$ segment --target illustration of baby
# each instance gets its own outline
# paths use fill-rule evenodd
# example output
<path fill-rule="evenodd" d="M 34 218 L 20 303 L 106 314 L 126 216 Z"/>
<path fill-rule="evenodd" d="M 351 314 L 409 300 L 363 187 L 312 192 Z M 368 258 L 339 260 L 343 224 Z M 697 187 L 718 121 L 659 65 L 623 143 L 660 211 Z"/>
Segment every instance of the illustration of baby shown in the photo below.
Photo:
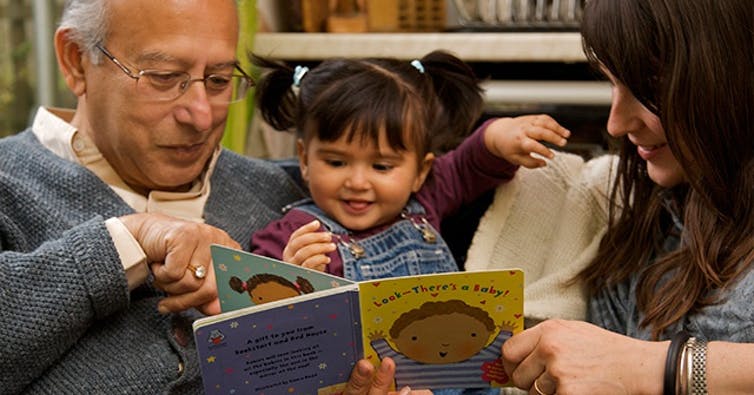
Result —
<path fill-rule="evenodd" d="M 426 302 L 418 308 L 405 312 L 395 321 L 390 329 L 390 339 L 394 347 L 385 339 L 385 335 L 380 331 L 369 334 L 371 347 L 376 351 L 380 359 L 388 356 L 394 359 L 397 365 L 395 379 L 397 388 L 408 386 L 415 388 L 445 388 L 449 387 L 464 388 L 489 387 L 494 382 L 497 386 L 507 383 L 509 379 L 503 369 L 500 357 L 502 344 L 511 336 L 515 325 L 507 322 L 498 327 L 488 313 L 482 309 L 471 306 L 460 300 L 449 300 L 440 302 Z M 498 332 L 493 341 L 487 344 L 497 328 Z"/>
<path fill-rule="evenodd" d="M 294 283 L 278 275 L 262 273 L 254 275 L 245 282 L 236 276 L 231 277 L 229 281 L 230 288 L 239 293 L 248 292 L 250 298 L 253 303 L 258 305 L 299 295 L 313 292 L 314 288 L 309 281 L 299 276 Z"/>

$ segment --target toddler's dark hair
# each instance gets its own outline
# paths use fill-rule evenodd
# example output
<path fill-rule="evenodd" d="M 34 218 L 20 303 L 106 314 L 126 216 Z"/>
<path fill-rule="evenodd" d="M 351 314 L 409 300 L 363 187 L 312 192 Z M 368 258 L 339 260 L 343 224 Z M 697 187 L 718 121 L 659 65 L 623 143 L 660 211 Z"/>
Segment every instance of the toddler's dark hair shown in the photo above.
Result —
<path fill-rule="evenodd" d="M 277 130 L 294 130 L 305 142 L 315 136 L 323 141 L 335 141 L 345 134 L 350 142 L 355 139 L 376 144 L 383 129 L 390 147 L 397 150 L 414 149 L 422 159 L 429 151 L 440 153 L 454 146 L 469 133 L 481 114 L 483 105 L 482 90 L 471 68 L 457 57 L 443 51 L 434 51 L 420 59 L 422 72 L 408 61 L 391 58 L 376 58 L 356 59 L 336 58 L 323 61 L 304 75 L 297 87 L 293 86 L 294 67 L 283 62 L 252 55 L 253 63 L 267 70 L 258 82 L 256 90 L 256 101 L 264 120 Z"/>

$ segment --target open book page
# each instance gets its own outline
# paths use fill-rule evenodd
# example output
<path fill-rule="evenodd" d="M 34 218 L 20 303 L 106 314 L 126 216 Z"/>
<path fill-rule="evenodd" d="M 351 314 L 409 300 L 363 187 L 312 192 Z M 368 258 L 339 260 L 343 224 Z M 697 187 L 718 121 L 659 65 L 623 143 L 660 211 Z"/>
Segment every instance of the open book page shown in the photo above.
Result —
<path fill-rule="evenodd" d="M 274 259 L 213 244 L 211 251 L 221 306 L 221 311 L 225 312 L 322 290 L 334 288 L 353 283 L 349 280 L 317 271 L 290 264 Z"/>
<path fill-rule="evenodd" d="M 336 394 L 342 391 L 354 365 L 362 356 L 361 333 L 358 308 L 358 294 L 355 286 L 345 286 L 337 289 L 330 289 L 285 300 L 280 300 L 197 320 L 194 324 L 194 332 L 202 374 L 205 394 Z"/>
<path fill-rule="evenodd" d="M 523 273 L 519 270 L 447 273 L 377 280 L 359 283 L 362 327 L 366 358 L 378 365 L 381 358 L 388 356 L 396 361 L 396 387 L 429 388 L 457 388 L 496 387 L 508 385 L 510 381 L 503 369 L 500 357 L 502 343 L 523 328 Z"/>

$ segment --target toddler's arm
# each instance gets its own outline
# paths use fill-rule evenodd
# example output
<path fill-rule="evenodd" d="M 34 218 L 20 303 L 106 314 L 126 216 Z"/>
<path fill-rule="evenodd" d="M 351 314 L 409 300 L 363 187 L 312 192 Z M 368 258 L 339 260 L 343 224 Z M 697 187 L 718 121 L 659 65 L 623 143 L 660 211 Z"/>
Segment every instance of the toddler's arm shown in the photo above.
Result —
<path fill-rule="evenodd" d="M 513 118 L 499 118 L 488 125 L 485 131 L 484 140 L 486 147 L 495 155 L 515 164 L 530 168 L 535 168 L 545 166 L 547 162 L 530 154 L 535 153 L 547 158 L 552 158 L 554 153 L 541 142 L 548 142 L 560 147 L 564 146 L 570 136 L 570 131 L 563 127 L 549 115 L 541 114 L 537 115 L 526 115 Z"/>

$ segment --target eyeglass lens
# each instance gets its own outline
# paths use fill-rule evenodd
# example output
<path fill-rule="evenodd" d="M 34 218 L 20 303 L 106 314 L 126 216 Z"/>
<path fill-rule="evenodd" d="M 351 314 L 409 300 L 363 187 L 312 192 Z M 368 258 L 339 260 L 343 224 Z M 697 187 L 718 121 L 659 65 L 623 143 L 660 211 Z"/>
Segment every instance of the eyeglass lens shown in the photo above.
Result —
<path fill-rule="evenodd" d="M 245 99 L 251 84 L 249 79 L 244 76 L 234 75 L 213 74 L 201 79 L 191 79 L 189 73 L 160 71 L 143 71 L 136 86 L 141 95 L 160 101 L 167 101 L 176 99 L 185 93 L 193 82 L 203 82 L 208 101 L 214 104 L 226 104 L 235 102 Z"/>

